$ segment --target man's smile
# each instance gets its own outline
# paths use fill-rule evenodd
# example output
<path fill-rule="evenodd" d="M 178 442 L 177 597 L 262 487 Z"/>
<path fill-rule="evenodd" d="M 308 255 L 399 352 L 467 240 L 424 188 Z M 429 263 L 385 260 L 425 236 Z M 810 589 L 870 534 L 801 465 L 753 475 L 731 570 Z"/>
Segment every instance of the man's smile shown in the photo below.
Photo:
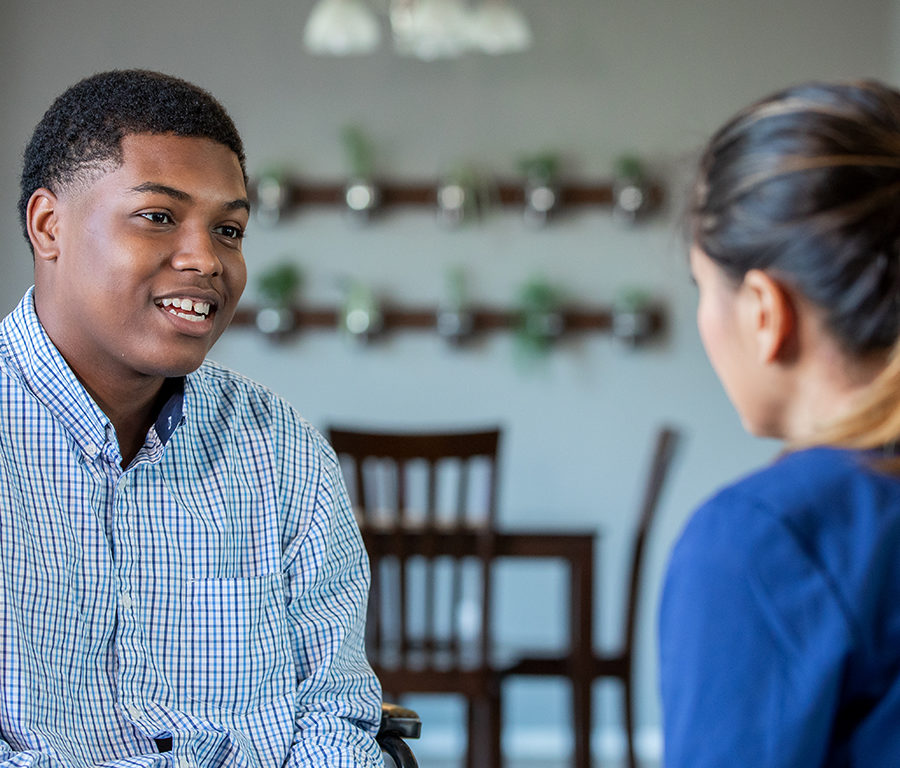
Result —
<path fill-rule="evenodd" d="M 157 301 L 155 304 L 171 314 L 184 319 L 195 322 L 201 322 L 207 319 L 211 309 L 213 308 L 211 303 L 207 301 L 193 299 L 186 297 L 177 297 L 173 298 L 165 298 Z"/>

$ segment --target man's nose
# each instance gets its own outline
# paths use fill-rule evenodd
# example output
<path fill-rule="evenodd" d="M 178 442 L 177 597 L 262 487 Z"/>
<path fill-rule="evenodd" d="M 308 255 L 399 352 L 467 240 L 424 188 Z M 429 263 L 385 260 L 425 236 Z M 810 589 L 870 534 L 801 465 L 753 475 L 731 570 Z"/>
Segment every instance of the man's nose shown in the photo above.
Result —
<path fill-rule="evenodd" d="M 203 275 L 216 276 L 222 272 L 222 263 L 217 251 L 217 246 L 214 234 L 204 227 L 198 227 L 183 230 L 173 258 L 173 266 L 180 270 L 196 271 Z"/>

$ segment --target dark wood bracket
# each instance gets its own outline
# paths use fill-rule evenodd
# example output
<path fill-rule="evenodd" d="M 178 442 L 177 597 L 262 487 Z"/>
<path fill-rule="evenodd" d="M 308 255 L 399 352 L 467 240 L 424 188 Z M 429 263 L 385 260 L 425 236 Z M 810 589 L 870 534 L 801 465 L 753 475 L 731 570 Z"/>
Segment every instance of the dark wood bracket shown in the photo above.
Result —
<path fill-rule="evenodd" d="M 661 306 L 653 305 L 639 311 L 618 311 L 612 308 L 562 308 L 553 314 L 557 317 L 555 336 L 576 333 L 607 332 L 635 344 L 643 342 L 661 333 L 665 325 L 665 312 Z M 440 312 L 434 308 L 412 307 L 403 308 L 386 306 L 380 309 L 381 322 L 378 333 L 402 330 L 441 332 Z M 470 324 L 465 337 L 496 331 L 514 331 L 521 327 L 524 316 L 521 310 L 474 307 L 467 312 Z M 339 329 L 341 320 L 341 309 L 328 307 L 293 307 L 288 309 L 287 330 L 277 335 L 285 335 L 307 329 Z M 231 325 L 238 327 L 255 326 L 260 308 L 241 306 L 236 313 Z"/>
<path fill-rule="evenodd" d="M 415 181 L 403 182 L 384 179 L 375 179 L 371 182 L 378 192 L 377 209 L 397 207 L 438 207 L 438 190 L 442 185 L 437 181 Z M 284 187 L 283 214 L 307 207 L 346 205 L 346 183 L 304 181 L 297 179 L 289 179 L 282 182 Z M 613 182 L 584 183 L 560 182 L 555 185 L 558 197 L 557 207 L 562 210 L 575 207 L 613 207 L 615 188 Z M 523 207 L 526 202 L 525 183 L 505 180 L 488 185 L 488 203 L 505 207 Z M 645 212 L 649 212 L 659 207 L 664 197 L 662 188 L 657 184 L 651 183 L 646 186 Z"/>

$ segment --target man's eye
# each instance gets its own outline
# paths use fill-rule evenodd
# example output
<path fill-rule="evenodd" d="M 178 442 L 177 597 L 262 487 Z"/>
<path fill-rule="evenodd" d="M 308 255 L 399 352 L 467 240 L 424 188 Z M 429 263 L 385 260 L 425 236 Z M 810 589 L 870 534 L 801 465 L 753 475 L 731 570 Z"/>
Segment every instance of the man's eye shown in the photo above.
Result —
<path fill-rule="evenodd" d="M 153 211 L 140 214 L 141 216 L 155 224 L 168 224 L 173 223 L 172 217 L 167 213 L 159 211 Z"/>
<path fill-rule="evenodd" d="M 217 228 L 216 231 L 220 234 L 229 239 L 236 240 L 241 240 L 244 236 L 244 232 L 240 227 L 228 225 L 224 225 Z"/>

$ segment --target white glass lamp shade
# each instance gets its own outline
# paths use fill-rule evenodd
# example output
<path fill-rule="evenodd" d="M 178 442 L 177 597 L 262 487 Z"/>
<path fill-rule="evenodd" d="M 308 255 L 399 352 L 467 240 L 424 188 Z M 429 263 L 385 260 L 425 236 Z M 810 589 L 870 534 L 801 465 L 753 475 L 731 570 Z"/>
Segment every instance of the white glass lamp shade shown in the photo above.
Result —
<path fill-rule="evenodd" d="M 304 30 L 303 43 L 311 53 L 341 56 L 365 54 L 374 51 L 380 41 L 380 31 L 378 21 L 373 11 L 363 0 L 320 0 L 311 12 Z"/>
<path fill-rule="evenodd" d="M 392 15 L 396 49 L 398 53 L 415 56 L 427 60 L 454 57 L 463 53 L 471 47 L 470 28 L 471 20 L 469 8 L 460 0 L 418 0 L 405 6 L 403 14 Z"/>
<path fill-rule="evenodd" d="M 525 50 L 532 44 L 532 35 L 530 26 L 522 13 L 505 0 L 487 0 L 472 13 L 470 36 L 475 47 L 489 54 L 500 54 Z"/>

